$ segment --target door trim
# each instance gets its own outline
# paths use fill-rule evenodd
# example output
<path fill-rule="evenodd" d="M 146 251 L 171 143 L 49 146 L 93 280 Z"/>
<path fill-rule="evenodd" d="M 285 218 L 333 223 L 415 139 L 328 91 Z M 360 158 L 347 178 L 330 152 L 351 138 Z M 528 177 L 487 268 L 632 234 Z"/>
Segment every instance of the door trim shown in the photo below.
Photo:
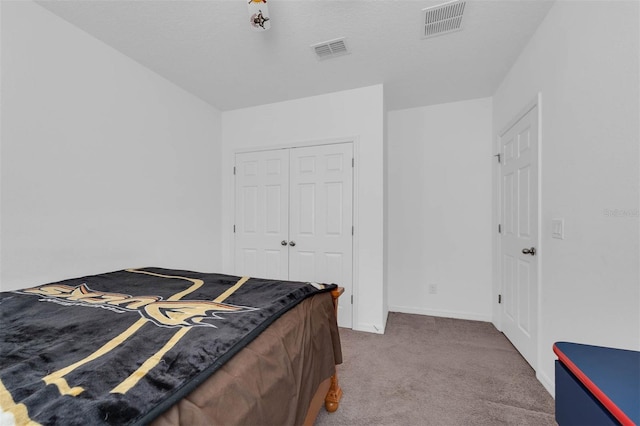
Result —
<path fill-rule="evenodd" d="M 536 365 L 531 367 L 537 372 L 542 356 L 540 341 L 541 333 L 542 291 L 541 276 L 544 253 L 541 235 L 542 231 L 542 176 L 541 158 L 543 133 L 542 132 L 542 93 L 538 92 L 535 98 L 528 102 L 524 108 L 504 125 L 494 138 L 493 153 L 500 153 L 500 142 L 502 137 L 528 113 L 537 106 L 538 148 L 536 161 L 538 194 L 537 192 L 537 218 L 538 232 L 536 238 L 537 258 L 537 285 L 536 328 Z M 503 332 L 502 321 L 502 307 L 498 302 L 498 295 L 503 294 L 503 286 L 501 268 L 502 241 L 497 232 L 498 224 L 502 223 L 501 211 L 502 185 L 500 177 L 500 165 L 496 160 L 494 168 L 494 176 L 495 180 L 494 187 L 495 192 L 493 210 L 494 247 L 493 254 L 494 269 L 493 274 L 495 283 L 493 297 L 494 324 L 499 331 Z"/>
<path fill-rule="evenodd" d="M 232 153 L 235 157 L 235 154 L 251 152 L 268 151 L 280 149 L 286 149 L 307 147 L 316 146 L 337 144 L 350 143 L 357 144 L 359 138 L 356 136 L 346 136 L 348 137 L 314 140 L 310 140 L 264 146 L 258 146 L 234 149 Z"/>
<path fill-rule="evenodd" d="M 288 149 L 318 146 L 351 143 L 354 161 L 352 180 L 352 195 L 353 199 L 352 212 L 352 224 L 355 230 L 352 240 L 352 294 L 353 298 L 352 311 L 352 329 L 356 329 L 356 325 L 360 323 L 358 319 L 359 317 L 358 301 L 359 289 L 359 231 L 360 227 L 359 220 L 359 186 L 360 182 L 359 173 L 360 139 L 358 136 L 344 136 L 346 137 L 302 141 L 264 146 L 242 148 L 231 150 L 233 164 L 232 168 L 236 166 L 235 161 L 237 154 L 284 149 Z M 230 235 L 230 253 L 231 265 L 235 265 L 235 251 L 236 247 L 235 236 L 231 228 L 226 235 Z M 231 217 L 231 221 L 235 222 L 235 214 L 236 196 L 235 192 L 236 184 L 236 176 L 234 175 L 230 183 L 231 187 L 232 200 L 234 208 Z"/>

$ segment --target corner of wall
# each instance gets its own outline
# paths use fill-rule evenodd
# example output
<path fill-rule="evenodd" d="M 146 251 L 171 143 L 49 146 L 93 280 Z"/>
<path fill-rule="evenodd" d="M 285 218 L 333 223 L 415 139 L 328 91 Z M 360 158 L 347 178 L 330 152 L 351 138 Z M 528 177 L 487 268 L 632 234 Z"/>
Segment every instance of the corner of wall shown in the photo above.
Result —
<path fill-rule="evenodd" d="M 388 158 L 389 157 L 388 128 L 388 113 L 384 95 L 385 91 L 383 86 L 383 175 L 383 290 L 383 301 L 382 305 L 383 311 L 383 325 L 386 325 L 389 311 L 388 295 L 389 279 L 389 200 Z"/>

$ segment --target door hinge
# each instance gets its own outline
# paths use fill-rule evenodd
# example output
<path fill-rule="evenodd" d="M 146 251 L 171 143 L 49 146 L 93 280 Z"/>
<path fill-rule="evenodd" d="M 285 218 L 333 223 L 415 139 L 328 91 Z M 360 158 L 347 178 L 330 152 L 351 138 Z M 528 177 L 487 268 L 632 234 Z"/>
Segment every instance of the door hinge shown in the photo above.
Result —
<path fill-rule="evenodd" d="M 498 302 L 500 305 L 502 301 L 502 297 L 499 293 L 498 298 Z"/>
<path fill-rule="evenodd" d="M 236 168 L 234 165 L 233 170 L 233 174 L 236 175 Z"/>
<path fill-rule="evenodd" d="M 351 304 L 353 304 L 353 296 L 352 294 L 350 298 Z"/>
<path fill-rule="evenodd" d="M 501 233 L 501 224 L 498 224 L 498 233 Z"/>
<path fill-rule="evenodd" d="M 233 233 L 237 232 L 236 231 L 236 226 L 234 223 L 233 228 Z"/>
<path fill-rule="evenodd" d="M 352 169 L 355 165 L 355 158 L 352 158 Z"/>
<path fill-rule="evenodd" d="M 352 237 L 354 234 L 354 227 L 353 225 L 351 231 L 352 229 Z"/>
<path fill-rule="evenodd" d="M 499 153 L 497 154 L 495 154 L 494 157 L 497 157 L 498 163 L 501 163 L 501 154 Z"/>

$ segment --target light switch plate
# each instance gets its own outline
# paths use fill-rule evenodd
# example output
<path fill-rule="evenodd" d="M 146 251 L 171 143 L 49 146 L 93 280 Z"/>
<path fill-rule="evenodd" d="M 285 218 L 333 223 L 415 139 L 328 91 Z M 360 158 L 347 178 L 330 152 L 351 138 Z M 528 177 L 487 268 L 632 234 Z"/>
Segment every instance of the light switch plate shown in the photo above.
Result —
<path fill-rule="evenodd" d="M 552 238 L 559 239 L 564 239 L 564 219 L 559 218 L 555 218 L 553 219 L 552 220 Z"/>

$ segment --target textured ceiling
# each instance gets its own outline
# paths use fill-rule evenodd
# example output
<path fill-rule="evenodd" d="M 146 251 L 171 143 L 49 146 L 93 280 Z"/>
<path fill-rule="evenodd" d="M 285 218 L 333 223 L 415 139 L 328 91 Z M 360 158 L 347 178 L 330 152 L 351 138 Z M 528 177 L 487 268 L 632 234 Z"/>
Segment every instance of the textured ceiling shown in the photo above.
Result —
<path fill-rule="evenodd" d="M 260 33 L 250 30 L 246 0 L 152 1 L 138 0 L 76 1 L 38 1 L 39 4 L 221 110 L 228 110 L 384 83 L 386 107 L 390 110 L 491 96 L 553 3 L 542 0 L 468 0 L 462 31 L 429 39 L 421 39 L 421 9 L 445 2 L 425 0 L 333 0 L 268 0 L 272 28 Z M 344 36 L 352 54 L 318 62 L 309 45 Z"/>

